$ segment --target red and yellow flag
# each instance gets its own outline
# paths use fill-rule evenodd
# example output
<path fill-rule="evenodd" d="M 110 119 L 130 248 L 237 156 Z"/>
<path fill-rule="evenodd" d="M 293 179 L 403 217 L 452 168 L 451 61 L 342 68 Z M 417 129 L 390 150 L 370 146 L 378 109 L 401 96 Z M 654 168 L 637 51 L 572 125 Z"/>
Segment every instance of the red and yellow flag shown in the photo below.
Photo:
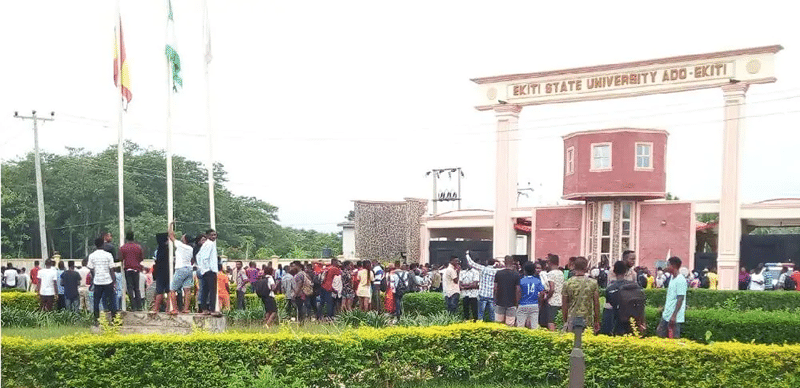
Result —
<path fill-rule="evenodd" d="M 130 102 L 132 98 L 132 94 L 130 88 L 130 80 L 128 64 L 126 57 L 122 28 L 121 18 L 119 26 L 120 31 L 118 39 L 115 31 L 114 65 L 114 82 L 115 86 L 119 86 L 120 78 L 120 68 L 121 70 L 121 89 L 122 97 L 126 100 L 126 104 Z M 117 62 L 121 60 L 121 67 Z"/>

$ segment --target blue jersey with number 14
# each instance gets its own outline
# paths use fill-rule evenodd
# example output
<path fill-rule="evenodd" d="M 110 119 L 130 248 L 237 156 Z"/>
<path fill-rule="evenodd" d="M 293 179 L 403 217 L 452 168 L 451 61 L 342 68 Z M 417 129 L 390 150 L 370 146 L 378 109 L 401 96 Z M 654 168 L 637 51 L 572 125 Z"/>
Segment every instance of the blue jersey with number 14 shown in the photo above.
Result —
<path fill-rule="evenodd" d="M 538 304 L 538 296 L 540 292 L 544 291 L 544 287 L 542 283 L 539 278 L 532 276 L 524 276 L 520 281 L 521 297 L 518 305 L 525 305 Z"/>

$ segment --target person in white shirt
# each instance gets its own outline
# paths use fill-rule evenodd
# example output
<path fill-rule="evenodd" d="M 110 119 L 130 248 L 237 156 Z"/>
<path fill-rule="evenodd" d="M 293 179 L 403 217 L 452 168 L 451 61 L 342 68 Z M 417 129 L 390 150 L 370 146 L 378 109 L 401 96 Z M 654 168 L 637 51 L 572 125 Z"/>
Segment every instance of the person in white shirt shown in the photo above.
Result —
<path fill-rule="evenodd" d="M 87 275 L 89 275 L 91 271 L 87 266 L 88 264 L 88 259 L 82 259 L 81 266 L 77 271 L 81 277 L 81 281 L 78 288 L 80 309 L 82 311 L 90 311 L 91 307 L 91 302 L 86 300 L 88 296 L 89 290 L 89 286 L 87 282 Z"/>
<path fill-rule="evenodd" d="M 95 324 L 99 321 L 99 315 L 100 301 L 102 300 L 105 308 L 110 308 L 112 320 L 116 312 L 115 303 L 112 302 L 115 297 L 115 286 L 116 278 L 113 272 L 115 267 L 114 259 L 111 254 L 103 249 L 105 242 L 104 237 L 95 239 L 96 250 L 88 256 L 87 267 L 93 271 L 92 281 L 93 295 L 93 308 Z"/>
<path fill-rule="evenodd" d="M 757 266 L 755 271 L 750 278 L 749 290 L 760 291 L 765 291 L 765 279 L 763 275 L 764 268 L 764 264 L 762 263 Z"/>
<path fill-rule="evenodd" d="M 17 281 L 18 271 L 13 267 L 11 263 L 9 263 L 4 273 L 3 274 L 5 287 L 10 288 L 15 288 L 17 285 Z"/>
<path fill-rule="evenodd" d="M 193 239 L 185 234 L 182 235 L 181 240 L 175 239 L 174 226 L 174 222 L 169 226 L 168 233 L 169 239 L 174 243 L 175 249 L 175 253 L 174 257 L 175 263 L 174 268 L 175 270 L 170 287 L 169 295 L 169 299 L 171 307 L 170 314 L 174 315 L 178 313 L 177 308 L 177 292 L 183 287 L 183 308 L 182 313 L 189 313 L 189 308 L 191 300 L 191 293 L 193 286 L 193 274 L 191 261 L 193 256 L 193 247 L 189 244 Z"/>
<path fill-rule="evenodd" d="M 468 269 L 461 271 L 459 277 L 459 284 L 461 292 L 464 318 L 466 320 L 472 319 L 473 322 L 477 320 L 478 316 L 478 307 L 479 283 L 481 274 L 479 270 L 473 267 L 467 267 Z M 472 313 L 472 317 L 470 319 L 470 309 Z"/>
<path fill-rule="evenodd" d="M 452 256 L 450 262 L 449 266 L 445 269 L 442 277 L 443 289 L 445 295 L 445 299 L 447 311 L 454 315 L 457 314 L 458 304 L 460 296 L 459 278 L 460 264 L 460 259 L 456 256 Z"/>
<path fill-rule="evenodd" d="M 216 292 L 217 288 L 217 279 L 218 263 L 216 243 L 217 234 L 215 230 L 209 228 L 206 232 L 207 241 L 202 246 L 196 257 L 199 272 L 203 279 L 204 283 L 203 294 L 200 299 L 204 303 L 198 307 L 202 313 L 217 316 L 223 315 L 216 310 L 217 298 Z"/>
<path fill-rule="evenodd" d="M 39 281 L 37 284 L 37 293 L 39 294 L 40 302 L 40 306 L 43 311 L 52 311 L 53 305 L 57 289 L 57 272 L 55 268 L 53 268 L 53 262 L 50 258 L 45 261 L 45 268 L 39 270 L 37 274 Z"/>
<path fill-rule="evenodd" d="M 547 301 L 546 320 L 549 331 L 555 331 L 555 323 L 556 317 L 562 306 L 562 290 L 564 282 L 564 272 L 558 269 L 559 259 L 557 255 L 553 255 L 548 258 L 547 267 L 548 271 L 542 278 L 547 294 Z"/>

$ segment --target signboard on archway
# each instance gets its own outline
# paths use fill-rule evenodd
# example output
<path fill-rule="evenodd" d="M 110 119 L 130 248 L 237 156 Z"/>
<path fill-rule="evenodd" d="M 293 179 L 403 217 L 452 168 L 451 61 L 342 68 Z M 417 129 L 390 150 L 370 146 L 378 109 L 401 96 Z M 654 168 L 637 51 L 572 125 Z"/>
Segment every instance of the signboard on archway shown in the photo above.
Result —
<path fill-rule="evenodd" d="M 493 237 L 493 253 L 495 257 L 511 254 L 515 241 L 511 211 L 515 203 L 517 183 L 517 162 L 518 158 L 517 125 L 520 111 L 526 106 L 620 98 L 718 88 L 722 89 L 725 104 L 723 121 L 723 169 L 720 208 L 718 269 L 721 289 L 735 289 L 739 258 L 739 244 L 741 233 L 739 210 L 740 131 L 743 123 L 745 95 L 750 85 L 777 82 L 774 73 L 774 55 L 783 48 L 778 45 L 624 63 L 531 73 L 504 75 L 471 79 L 478 85 L 479 97 L 475 108 L 482 111 L 493 110 L 497 116 L 496 191 Z"/>

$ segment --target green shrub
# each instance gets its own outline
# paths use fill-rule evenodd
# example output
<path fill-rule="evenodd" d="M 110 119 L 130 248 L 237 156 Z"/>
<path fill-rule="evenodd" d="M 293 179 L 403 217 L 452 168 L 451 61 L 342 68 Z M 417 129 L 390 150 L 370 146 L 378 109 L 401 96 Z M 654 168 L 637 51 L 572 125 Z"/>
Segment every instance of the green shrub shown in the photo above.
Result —
<path fill-rule="evenodd" d="M 508 328 L 498 324 L 469 323 L 440 327 L 413 328 L 395 327 L 383 329 L 360 328 L 333 335 L 297 335 L 287 332 L 276 334 L 217 334 L 197 333 L 186 336 L 132 335 L 126 336 L 82 336 L 36 341 L 7 336 L 2 338 L 2 385 L 12 387 L 137 387 L 160 386 L 203 387 L 235 382 L 235 376 L 268 376 L 262 367 L 271 366 L 273 379 L 288 384 L 325 387 L 370 387 L 429 381 L 471 381 L 566 385 L 572 336 L 537 330 Z M 697 387 L 701 388 L 763 386 L 787 388 L 800 386 L 800 345 L 758 345 L 716 342 L 712 345 L 652 338 L 612 337 L 585 335 L 586 387 Z M 285 381 L 289 376 L 303 381 Z"/>
<path fill-rule="evenodd" d="M 442 293 L 438 292 L 416 292 L 414 293 L 410 293 L 403 296 L 403 303 L 406 313 L 412 315 L 431 315 L 446 311 L 445 299 Z M 461 301 L 459 300 L 459 311 L 461 311 Z"/>
<path fill-rule="evenodd" d="M 688 309 L 685 315 L 685 323 L 681 326 L 682 337 L 700 342 L 706 342 L 705 334 L 708 330 L 712 333 L 714 341 L 728 341 L 751 342 L 766 344 L 781 344 L 785 343 L 800 344 L 800 314 L 784 311 L 743 311 L 733 312 L 717 309 Z M 661 310 L 647 306 L 646 313 L 648 324 L 647 335 L 655 335 L 655 330 L 661 318 Z"/>
<path fill-rule="evenodd" d="M 734 308 L 741 311 L 746 310 L 762 309 L 766 311 L 789 310 L 800 308 L 800 292 L 784 291 L 750 291 L 695 289 L 689 289 L 687 293 L 687 306 L 692 309 L 699 308 L 719 308 L 723 307 Z M 654 307 L 663 307 L 666 299 L 666 289 L 646 289 L 647 305 Z"/>
<path fill-rule="evenodd" d="M 37 294 L 33 292 L 10 292 L 0 294 L 0 305 L 4 311 L 7 309 L 16 309 L 21 310 L 34 311 L 39 308 L 39 299 Z"/>

